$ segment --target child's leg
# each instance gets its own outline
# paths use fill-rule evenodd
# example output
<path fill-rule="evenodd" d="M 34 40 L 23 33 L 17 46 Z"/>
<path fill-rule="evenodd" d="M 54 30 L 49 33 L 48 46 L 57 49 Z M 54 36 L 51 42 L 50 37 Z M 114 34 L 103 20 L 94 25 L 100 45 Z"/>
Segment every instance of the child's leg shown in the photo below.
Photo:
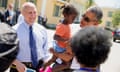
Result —
<path fill-rule="evenodd" d="M 57 58 L 54 54 L 51 59 L 46 63 L 43 65 L 43 69 L 44 69 L 48 66 L 52 64 L 52 63 L 56 61 Z"/>
<path fill-rule="evenodd" d="M 65 69 L 69 69 L 70 68 L 70 64 L 71 64 L 69 61 L 68 63 L 58 64 L 57 64 L 52 68 L 52 72 L 59 72 L 60 70 L 60 72 L 64 70 Z"/>
<path fill-rule="evenodd" d="M 54 50 L 55 49 L 51 48 L 49 50 L 53 55 L 51 59 L 46 63 L 44 64 L 43 69 L 44 69 L 51 64 L 56 61 L 57 57 L 56 53 L 57 54 Z"/>

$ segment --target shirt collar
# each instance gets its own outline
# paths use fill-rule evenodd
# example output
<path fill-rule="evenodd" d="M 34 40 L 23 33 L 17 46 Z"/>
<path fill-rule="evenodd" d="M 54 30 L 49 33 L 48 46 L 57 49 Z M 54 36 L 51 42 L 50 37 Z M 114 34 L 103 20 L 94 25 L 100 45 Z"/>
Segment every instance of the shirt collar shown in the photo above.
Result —
<path fill-rule="evenodd" d="M 8 69 L 3 72 L 10 72 L 10 68 L 8 68 Z"/>
<path fill-rule="evenodd" d="M 26 23 L 25 19 L 24 22 L 23 22 L 26 28 L 29 29 L 30 25 Z M 32 28 L 34 25 L 35 24 L 32 24 Z"/>

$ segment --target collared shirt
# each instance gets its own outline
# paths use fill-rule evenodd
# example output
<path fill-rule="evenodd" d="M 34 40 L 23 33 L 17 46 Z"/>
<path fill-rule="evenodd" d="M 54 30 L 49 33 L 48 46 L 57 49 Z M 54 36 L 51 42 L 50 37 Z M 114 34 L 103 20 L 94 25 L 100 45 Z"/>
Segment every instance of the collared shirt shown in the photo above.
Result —
<path fill-rule="evenodd" d="M 31 53 L 29 43 L 29 26 L 24 20 L 20 23 L 22 24 L 17 24 L 13 27 L 17 32 L 18 38 L 20 42 L 19 43 L 19 49 L 20 47 L 19 52 L 17 58 L 19 60 L 22 62 L 31 62 Z M 47 61 L 49 58 L 48 46 L 47 37 L 47 33 L 44 27 L 40 26 L 40 25 L 36 23 L 32 25 L 33 31 L 33 35 L 35 39 L 36 43 L 37 52 L 38 60 L 43 59 L 45 61 Z"/>
<path fill-rule="evenodd" d="M 24 21 L 24 18 L 22 14 L 21 13 L 18 17 L 17 22 L 18 24 Z"/>
<path fill-rule="evenodd" d="M 74 57 L 71 64 L 70 68 L 73 69 L 80 69 L 80 65 L 77 61 L 75 57 Z"/>
<path fill-rule="evenodd" d="M 9 15 L 13 18 L 11 19 L 10 20 L 10 24 L 14 24 L 13 23 L 14 11 L 13 10 L 9 10 Z"/>
<path fill-rule="evenodd" d="M 10 17 L 11 15 L 13 18 L 14 12 L 13 10 L 9 10 Z"/>

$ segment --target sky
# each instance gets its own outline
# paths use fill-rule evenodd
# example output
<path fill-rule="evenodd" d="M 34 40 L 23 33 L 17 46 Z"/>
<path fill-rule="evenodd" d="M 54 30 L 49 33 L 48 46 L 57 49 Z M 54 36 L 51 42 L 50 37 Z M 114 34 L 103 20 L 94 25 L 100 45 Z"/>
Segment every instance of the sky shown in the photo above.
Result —
<path fill-rule="evenodd" d="M 97 5 L 103 7 L 109 7 L 116 8 L 120 8 L 120 0 L 94 0 Z"/>

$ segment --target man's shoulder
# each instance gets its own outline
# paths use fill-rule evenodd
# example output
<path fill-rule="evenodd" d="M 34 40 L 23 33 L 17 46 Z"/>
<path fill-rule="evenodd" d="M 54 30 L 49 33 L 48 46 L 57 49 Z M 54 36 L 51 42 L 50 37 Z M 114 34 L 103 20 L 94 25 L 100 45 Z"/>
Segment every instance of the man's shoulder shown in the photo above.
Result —
<path fill-rule="evenodd" d="M 21 26 L 22 26 L 22 24 L 18 23 L 13 26 L 11 27 L 16 30 Z"/>
<path fill-rule="evenodd" d="M 10 11 L 6 10 L 5 9 L 5 13 L 8 13 Z"/>
<path fill-rule="evenodd" d="M 47 29 L 43 26 L 37 23 L 35 23 L 35 26 L 41 30 L 45 30 Z"/>
<path fill-rule="evenodd" d="M 47 31 L 45 27 L 37 23 L 35 23 L 35 26 L 39 32 L 40 31 L 43 35 L 46 35 L 47 33 Z"/>

